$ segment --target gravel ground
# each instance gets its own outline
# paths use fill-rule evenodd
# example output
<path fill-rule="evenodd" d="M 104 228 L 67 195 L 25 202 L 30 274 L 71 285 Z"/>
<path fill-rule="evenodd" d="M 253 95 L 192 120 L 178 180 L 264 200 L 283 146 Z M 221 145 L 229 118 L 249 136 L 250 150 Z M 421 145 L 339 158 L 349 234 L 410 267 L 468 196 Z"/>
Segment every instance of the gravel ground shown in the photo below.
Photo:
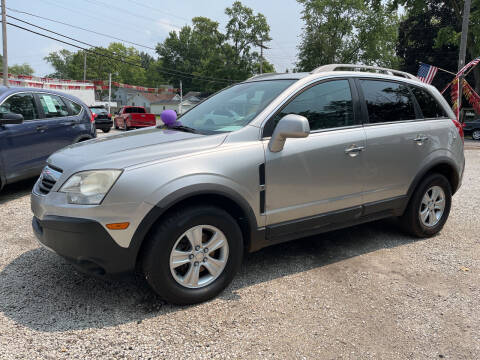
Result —
<path fill-rule="evenodd" d="M 394 221 L 386 220 L 280 245 L 248 255 L 240 272 L 230 287 L 218 298 L 203 304 L 186 307 L 170 306 L 156 298 L 141 279 L 132 277 L 121 281 L 107 282 L 80 274 L 62 259 L 38 246 L 31 231 L 29 195 L 33 180 L 6 187 L 0 197 L 0 359 L 96 359 L 100 358 L 163 359 L 229 359 L 371 359 L 474 359 L 480 357 L 480 213 L 480 150 L 466 150 L 467 163 L 463 186 L 455 196 L 450 218 L 441 234 L 431 239 L 417 241 L 400 233 Z"/>

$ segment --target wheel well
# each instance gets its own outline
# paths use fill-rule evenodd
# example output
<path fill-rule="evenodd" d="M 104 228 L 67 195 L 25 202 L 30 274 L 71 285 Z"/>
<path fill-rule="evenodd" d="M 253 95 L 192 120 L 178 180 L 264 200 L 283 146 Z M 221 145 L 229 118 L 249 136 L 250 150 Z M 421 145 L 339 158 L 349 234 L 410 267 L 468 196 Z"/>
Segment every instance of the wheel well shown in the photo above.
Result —
<path fill-rule="evenodd" d="M 252 224 L 250 222 L 248 215 L 244 209 L 233 200 L 225 196 L 217 194 L 201 194 L 195 195 L 183 199 L 171 205 L 162 211 L 161 215 L 153 222 L 142 241 L 140 248 L 137 255 L 137 266 L 141 260 L 142 255 L 147 243 L 146 240 L 155 224 L 167 217 L 173 212 L 177 211 L 183 208 L 198 205 L 212 205 L 221 208 L 232 216 L 237 222 L 242 232 L 244 243 L 244 250 L 246 253 L 250 249 Z"/>
<path fill-rule="evenodd" d="M 436 165 L 427 171 L 425 175 L 421 178 L 424 178 L 429 175 L 434 173 L 438 173 L 441 174 L 446 177 L 450 184 L 452 192 L 452 196 L 455 193 L 458 187 L 459 181 L 459 177 L 457 173 L 457 172 L 453 166 L 447 163 L 443 163 Z"/>

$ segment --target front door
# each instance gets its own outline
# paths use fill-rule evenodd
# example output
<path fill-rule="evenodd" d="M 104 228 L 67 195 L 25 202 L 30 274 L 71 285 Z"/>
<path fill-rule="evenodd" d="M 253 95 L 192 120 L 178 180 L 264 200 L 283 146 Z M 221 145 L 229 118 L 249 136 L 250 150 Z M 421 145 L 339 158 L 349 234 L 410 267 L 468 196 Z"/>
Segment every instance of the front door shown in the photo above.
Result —
<path fill-rule="evenodd" d="M 49 138 L 48 149 L 50 154 L 60 149 L 73 143 L 75 139 L 79 135 L 79 131 L 77 130 L 80 120 L 76 117 L 71 115 L 64 100 L 59 96 L 47 93 L 38 93 L 37 95 L 43 111 L 44 122 L 46 126 L 45 134 Z"/>
<path fill-rule="evenodd" d="M 33 95 L 30 93 L 19 93 L 8 97 L 0 106 L 0 112 L 3 113 L 9 112 L 23 115 L 25 121 L 21 124 L 13 124 L 0 126 L 0 151 L 7 180 L 30 176 L 40 171 L 46 159 L 50 153 L 48 149 L 48 142 L 45 133 L 46 125 L 44 120 L 39 119 L 39 115 Z"/>
<path fill-rule="evenodd" d="M 264 140 L 264 147 L 266 155 L 266 210 L 267 226 L 293 223 L 289 231 L 295 231 L 297 222 L 301 232 L 302 222 L 306 219 L 309 227 L 316 226 L 311 220 L 319 215 L 324 219 L 330 214 L 345 214 L 345 216 L 358 216 L 361 210 L 364 181 L 363 166 L 364 162 L 365 134 L 359 116 L 354 113 L 354 103 L 352 99 L 353 82 L 346 79 L 341 79 L 318 83 L 302 91 L 269 121 L 277 122 L 286 114 L 296 114 L 304 116 L 309 120 L 311 134 L 305 139 L 287 139 L 282 151 L 275 153 L 268 151 L 268 140 Z M 266 128 L 274 128 L 273 124 L 267 124 Z"/>

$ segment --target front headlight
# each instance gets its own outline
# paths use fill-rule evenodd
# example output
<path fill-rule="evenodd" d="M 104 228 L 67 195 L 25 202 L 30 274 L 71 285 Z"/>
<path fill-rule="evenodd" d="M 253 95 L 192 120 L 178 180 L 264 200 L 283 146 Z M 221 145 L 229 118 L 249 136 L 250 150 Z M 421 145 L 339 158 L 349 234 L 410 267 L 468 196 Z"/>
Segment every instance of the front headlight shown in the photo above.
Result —
<path fill-rule="evenodd" d="M 121 170 L 93 170 L 91 171 L 85 171 L 74 174 L 63 184 L 59 191 L 67 194 L 67 199 L 70 204 L 87 205 L 96 205 L 100 204 L 105 196 L 106 195 L 122 172 Z"/>

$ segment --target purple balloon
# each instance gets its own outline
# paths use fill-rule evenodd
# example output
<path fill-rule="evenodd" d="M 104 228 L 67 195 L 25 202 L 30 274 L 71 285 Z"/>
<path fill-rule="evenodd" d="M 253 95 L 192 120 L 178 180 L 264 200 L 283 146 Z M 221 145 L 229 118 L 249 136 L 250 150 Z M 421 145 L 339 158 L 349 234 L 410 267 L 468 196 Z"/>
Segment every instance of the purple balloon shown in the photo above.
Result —
<path fill-rule="evenodd" d="M 167 126 L 171 126 L 171 125 L 175 124 L 177 117 L 176 112 L 173 110 L 164 110 L 161 114 L 161 119 L 163 123 Z"/>

